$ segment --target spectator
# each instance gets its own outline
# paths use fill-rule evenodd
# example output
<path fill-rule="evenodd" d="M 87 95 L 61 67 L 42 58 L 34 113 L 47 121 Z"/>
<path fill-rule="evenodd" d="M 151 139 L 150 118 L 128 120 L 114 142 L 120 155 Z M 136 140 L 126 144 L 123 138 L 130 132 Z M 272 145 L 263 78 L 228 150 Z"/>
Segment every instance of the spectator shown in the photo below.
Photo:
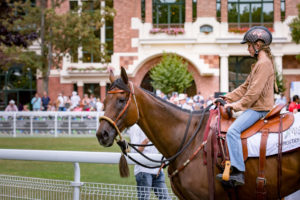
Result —
<path fill-rule="evenodd" d="M 65 107 L 65 109 L 66 111 L 70 111 L 71 103 L 71 101 L 69 97 L 67 95 L 65 99 L 64 97 Z"/>
<path fill-rule="evenodd" d="M 40 111 L 41 109 L 41 97 L 40 99 L 38 92 L 37 94 L 36 92 L 35 97 L 32 98 L 31 102 L 33 110 L 34 111 Z"/>
<path fill-rule="evenodd" d="M 89 106 L 91 111 L 96 111 L 97 110 L 96 106 L 97 100 L 95 96 L 93 95 L 95 94 L 91 94 L 90 97 L 90 101 Z"/>
<path fill-rule="evenodd" d="M 42 109 L 43 111 L 47 111 L 49 103 L 50 103 L 50 98 L 47 93 L 47 92 L 44 91 L 43 93 L 42 102 Z"/>
<path fill-rule="evenodd" d="M 78 106 L 80 102 L 80 97 L 78 96 L 76 91 L 73 91 L 72 94 L 71 101 L 71 105 L 70 110 L 72 110 Z"/>
<path fill-rule="evenodd" d="M 16 105 L 15 106 L 15 101 L 14 100 L 10 100 L 9 102 L 9 106 L 8 104 L 5 110 L 7 112 L 14 112 L 18 111 L 18 109 Z"/>
<path fill-rule="evenodd" d="M 145 200 L 150 198 L 150 191 L 151 187 L 155 187 L 154 190 L 155 195 L 160 199 L 171 199 L 168 195 L 168 191 L 165 182 L 165 177 L 162 169 L 158 175 L 159 169 L 159 168 L 154 169 L 150 169 L 143 167 L 139 165 L 135 165 L 134 170 L 134 174 L 136 178 L 137 187 L 138 193 L 138 199 L 141 200 Z M 135 124 L 127 130 L 127 134 L 128 133 L 130 137 L 131 143 L 138 144 L 148 144 L 150 140 L 146 137 L 144 133 L 137 124 Z M 157 149 L 153 146 L 148 146 L 150 147 L 139 147 L 138 150 L 146 154 L 149 153 L 159 153 Z M 133 148 L 131 152 L 134 152 Z"/>
<path fill-rule="evenodd" d="M 178 99 L 179 103 L 178 106 L 182 108 L 183 108 L 183 107 L 186 103 L 186 98 L 185 94 L 181 93 L 180 95 L 179 93 Z"/>
<path fill-rule="evenodd" d="M 201 92 L 197 92 L 199 93 L 193 97 L 193 101 L 198 104 L 201 104 L 199 103 L 203 104 L 204 102 L 204 98 L 201 94 Z"/>
<path fill-rule="evenodd" d="M 290 112 L 297 113 L 298 109 L 300 109 L 299 98 L 299 96 L 298 95 L 294 95 L 293 97 L 293 101 L 289 104 L 289 108 L 288 109 Z"/>
<path fill-rule="evenodd" d="M 27 105 L 26 103 L 23 107 L 23 111 L 30 111 L 28 103 Z"/>
<path fill-rule="evenodd" d="M 182 108 L 193 111 L 194 109 L 194 105 L 193 107 L 194 102 L 191 98 L 189 99 L 188 99 L 184 105 L 183 104 Z"/>
<path fill-rule="evenodd" d="M 58 106 L 58 111 L 64 111 L 65 110 L 65 106 L 64 99 L 61 92 L 60 94 L 59 92 L 58 97 L 56 103 L 57 108 Z"/>
<path fill-rule="evenodd" d="M 99 112 L 103 110 L 103 104 L 100 99 L 101 98 L 97 98 L 96 106 L 96 110 Z"/>
<path fill-rule="evenodd" d="M 81 103 L 83 106 L 83 110 L 85 111 L 89 111 L 90 109 L 90 105 L 89 107 L 90 101 L 90 100 L 88 96 L 88 94 L 84 94 L 84 98 L 83 98 Z"/>
<path fill-rule="evenodd" d="M 280 93 L 280 97 L 276 99 L 275 104 L 282 104 L 286 105 L 287 103 L 286 97 L 285 97 L 283 93 Z"/>

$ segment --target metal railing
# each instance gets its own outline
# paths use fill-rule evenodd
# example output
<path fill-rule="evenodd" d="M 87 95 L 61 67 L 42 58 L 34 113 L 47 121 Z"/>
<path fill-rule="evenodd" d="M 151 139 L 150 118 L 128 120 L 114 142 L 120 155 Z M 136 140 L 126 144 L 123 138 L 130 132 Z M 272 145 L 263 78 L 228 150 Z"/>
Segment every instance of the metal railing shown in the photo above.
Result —
<path fill-rule="evenodd" d="M 35 136 L 50 135 L 56 137 L 60 136 L 83 135 L 95 135 L 97 129 L 99 125 L 99 117 L 103 115 L 103 112 L 0 112 L 0 135 L 5 136 L 11 136 L 15 137 L 20 136 Z"/>
<path fill-rule="evenodd" d="M 80 182 L 80 168 L 79 163 L 90 163 L 113 164 L 118 164 L 121 154 L 119 153 L 97 152 L 67 151 L 26 150 L 22 150 L 0 149 L 0 159 L 13 160 L 26 160 L 58 162 L 70 162 L 74 163 L 74 181 L 67 181 L 37 178 L 14 176 L 0 175 L 0 199 L 10 200 L 15 199 L 26 199 L 35 200 L 39 199 L 48 200 L 62 200 L 67 199 L 80 200 L 88 200 L 97 199 L 101 200 L 106 199 L 138 199 L 138 195 L 142 195 L 142 191 L 138 194 L 137 190 L 138 186 L 111 184 Z M 169 187 L 167 197 L 165 195 L 166 191 L 159 188 L 140 187 L 143 191 L 152 190 L 154 191 L 148 199 L 157 199 L 157 195 L 161 199 L 177 199 Z M 139 154 L 135 153 L 128 153 L 134 158 L 144 164 L 152 166 L 156 164 L 149 161 Z M 161 154 L 148 154 L 149 157 L 156 160 L 161 159 Z M 130 160 L 128 160 L 128 164 L 135 164 Z"/>

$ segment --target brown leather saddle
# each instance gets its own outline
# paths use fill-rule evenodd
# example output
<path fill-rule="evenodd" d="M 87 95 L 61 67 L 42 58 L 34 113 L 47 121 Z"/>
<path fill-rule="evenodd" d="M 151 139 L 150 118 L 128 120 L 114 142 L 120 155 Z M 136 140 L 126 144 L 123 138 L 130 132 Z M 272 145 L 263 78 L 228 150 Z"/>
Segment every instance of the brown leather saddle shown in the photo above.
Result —
<path fill-rule="evenodd" d="M 248 137 L 252 136 L 258 132 L 261 132 L 260 152 L 259 159 L 259 165 L 258 176 L 256 181 L 257 185 L 257 189 L 256 193 L 257 195 L 257 199 L 266 199 L 266 191 L 265 186 L 266 182 L 265 175 L 266 151 L 267 141 L 269 133 L 278 133 L 278 184 L 277 182 L 278 190 L 278 195 L 280 198 L 281 176 L 281 165 L 282 135 L 281 133 L 289 128 L 293 124 L 294 120 L 294 116 L 292 113 L 288 113 L 280 114 L 280 112 L 285 105 L 283 104 L 279 104 L 274 107 L 265 117 L 259 120 L 253 125 L 244 131 L 241 135 L 242 144 L 244 161 L 246 161 L 248 157 L 247 140 Z M 221 134 L 227 134 L 228 129 L 235 119 L 228 116 L 230 116 L 222 106 L 219 106 L 220 120 L 220 130 Z"/>
<path fill-rule="evenodd" d="M 292 125 L 294 121 L 294 117 L 292 113 L 290 113 L 280 114 L 280 111 L 286 106 L 283 104 L 278 104 L 263 118 L 259 120 L 253 125 L 244 131 L 241 135 L 242 142 L 243 146 L 243 152 L 244 160 L 248 159 L 247 140 L 248 137 L 252 136 L 258 132 L 262 132 L 267 130 L 270 133 L 277 133 L 282 132 L 288 129 Z M 235 118 L 229 118 L 229 114 L 227 112 L 224 108 L 225 107 L 220 107 L 220 114 L 221 118 L 220 123 L 220 127 L 221 133 L 226 134 L 231 124 L 234 122 Z M 280 131 L 280 121 L 282 121 L 282 128 Z"/>

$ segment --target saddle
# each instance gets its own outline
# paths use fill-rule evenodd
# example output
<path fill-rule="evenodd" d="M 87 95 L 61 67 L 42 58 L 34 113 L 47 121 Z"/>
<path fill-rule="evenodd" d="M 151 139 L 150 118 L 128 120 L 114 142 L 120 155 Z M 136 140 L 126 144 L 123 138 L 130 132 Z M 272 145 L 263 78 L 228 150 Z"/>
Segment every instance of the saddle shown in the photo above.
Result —
<path fill-rule="evenodd" d="M 257 195 L 257 199 L 266 199 L 266 193 L 265 186 L 266 182 L 265 175 L 266 151 L 267 141 L 269 133 L 278 133 L 278 185 L 278 196 L 280 196 L 281 178 L 281 165 L 282 135 L 281 133 L 286 130 L 292 125 L 294 121 L 294 117 L 292 113 L 279 114 L 280 112 L 285 105 L 283 104 L 279 104 L 274 107 L 265 117 L 259 120 L 253 125 L 244 131 L 241 135 L 244 162 L 248 159 L 247 138 L 252 136 L 258 132 L 262 132 L 260 146 L 259 165 L 258 176 L 256 181 L 257 185 L 257 189 L 256 193 Z M 220 134 L 226 135 L 228 129 L 235 119 L 234 118 L 230 118 L 230 114 L 221 106 L 219 106 L 219 122 Z M 228 179 L 229 177 L 229 169 L 226 170 L 226 166 L 224 171 L 228 171 Z M 226 163 L 227 166 L 227 160 Z"/>
<path fill-rule="evenodd" d="M 246 161 L 248 157 L 247 142 L 247 138 L 251 137 L 252 136 L 258 132 L 263 132 L 268 131 L 268 133 L 280 133 L 288 129 L 292 125 L 294 121 L 294 117 L 292 113 L 290 113 L 280 114 L 281 110 L 286 106 L 283 104 L 278 104 L 263 118 L 259 120 L 253 125 L 244 131 L 241 135 L 243 150 L 244 161 Z M 228 113 L 224 108 L 225 107 L 219 107 L 220 111 L 220 129 L 221 133 L 226 134 L 231 124 L 234 122 L 235 118 L 229 118 L 229 114 Z M 280 127 L 280 123 L 282 123 L 282 127 Z M 262 146 L 260 146 L 261 150 Z M 263 138 L 266 139 L 268 138 Z"/>

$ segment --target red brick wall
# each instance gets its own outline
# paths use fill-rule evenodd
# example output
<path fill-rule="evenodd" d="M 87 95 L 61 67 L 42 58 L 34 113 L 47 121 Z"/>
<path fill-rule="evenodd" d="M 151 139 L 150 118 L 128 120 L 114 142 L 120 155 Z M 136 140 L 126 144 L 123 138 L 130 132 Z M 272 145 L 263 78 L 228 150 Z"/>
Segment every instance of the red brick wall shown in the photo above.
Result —
<path fill-rule="evenodd" d="M 284 57 L 283 55 L 282 61 L 283 59 L 282 63 L 283 61 L 283 69 L 300 69 L 300 61 L 297 60 L 295 56 L 296 55 L 285 55 Z"/>
<path fill-rule="evenodd" d="M 280 8 L 281 4 L 280 5 L 280 0 L 274 0 L 274 22 L 280 22 L 281 20 L 281 12 Z"/>
<path fill-rule="evenodd" d="M 49 77 L 48 92 L 48 94 L 51 100 L 51 102 L 55 101 L 57 98 L 59 93 L 62 92 L 67 96 L 71 96 L 72 94 L 73 88 L 73 84 L 61 84 L 60 81 L 60 77 Z"/>
<path fill-rule="evenodd" d="M 145 5 L 145 22 L 148 23 L 152 23 L 152 0 L 146 0 Z"/>
<path fill-rule="evenodd" d="M 202 95 L 206 98 L 210 97 L 209 96 L 214 94 L 214 92 L 218 92 L 219 90 L 219 77 L 213 76 L 201 76 L 198 72 L 197 70 L 192 64 L 185 60 L 188 64 L 188 71 L 190 71 L 193 75 L 193 76 L 197 90 L 198 93 L 200 91 Z M 161 60 L 161 56 L 158 56 L 146 62 L 138 71 L 135 76 L 132 80 L 135 84 L 140 85 L 145 76 L 149 70 L 153 67 Z"/>
<path fill-rule="evenodd" d="M 203 59 L 205 64 L 208 64 L 210 68 L 219 68 L 219 65 L 220 59 L 218 55 L 200 55 L 200 59 Z"/>
<path fill-rule="evenodd" d="M 221 22 L 227 22 L 228 20 L 228 1 L 226 0 L 222 0 L 221 3 Z"/>
<path fill-rule="evenodd" d="M 216 1 L 214 0 L 197 0 L 197 17 L 216 17 Z"/>
<path fill-rule="evenodd" d="M 137 10 L 137 9 L 141 7 L 136 4 L 140 4 L 141 1 L 133 1 L 115 0 L 114 3 L 114 8 L 116 11 L 116 15 L 114 19 L 114 51 L 115 53 L 124 52 L 137 52 L 137 48 L 131 46 L 131 39 L 133 38 L 137 38 L 138 36 L 138 30 L 133 30 L 129 27 L 131 27 L 131 18 L 134 17 L 139 17 Z"/>
<path fill-rule="evenodd" d="M 298 10 L 297 5 L 300 4 L 300 0 L 286 0 L 286 16 L 297 16 L 298 14 Z"/>
<path fill-rule="evenodd" d="M 192 0 L 185 0 L 185 22 L 192 22 L 193 9 L 192 6 Z"/>
<path fill-rule="evenodd" d="M 133 64 L 134 60 L 136 60 L 139 58 L 136 56 L 120 56 L 120 66 L 122 66 L 126 69 L 128 69 L 128 66 Z"/>

